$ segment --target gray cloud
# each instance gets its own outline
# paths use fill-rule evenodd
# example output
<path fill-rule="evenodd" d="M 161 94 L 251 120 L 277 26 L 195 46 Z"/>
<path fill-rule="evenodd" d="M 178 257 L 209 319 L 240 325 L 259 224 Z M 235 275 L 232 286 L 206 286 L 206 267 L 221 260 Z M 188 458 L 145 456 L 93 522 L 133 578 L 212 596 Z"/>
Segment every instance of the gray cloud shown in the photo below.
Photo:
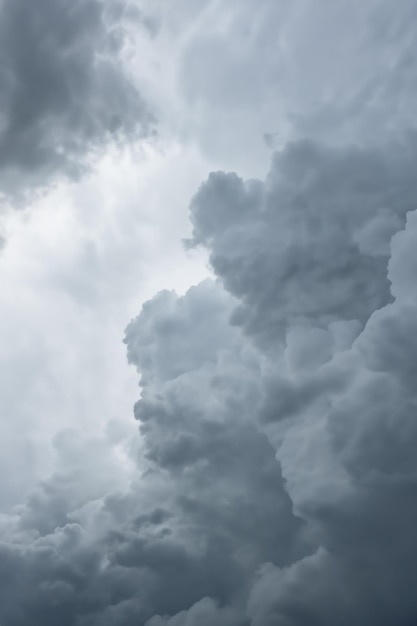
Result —
<path fill-rule="evenodd" d="M 66 467 L 34 494 L 18 515 L 12 543 L 3 546 L 4 558 L 17 576 L 2 586 L 4 597 L 0 617 L 5 624 L 46 623 L 61 620 L 65 624 L 143 624 L 157 614 L 149 623 L 188 624 L 196 623 L 245 624 L 242 593 L 255 569 L 268 559 L 280 567 L 311 551 L 304 522 L 294 514 L 271 443 L 257 428 L 252 415 L 259 400 L 259 358 L 238 332 L 231 332 L 227 322 L 233 300 L 209 280 L 180 297 L 165 291 L 145 306 L 140 316 L 130 324 L 126 334 L 130 360 L 142 371 L 142 397 L 134 411 L 140 421 L 147 461 L 145 475 L 130 492 L 108 495 L 91 492 L 85 485 L 92 464 L 101 472 L 97 444 L 91 441 L 95 453 L 70 448 L 72 457 L 78 457 L 77 470 Z M 81 481 L 85 488 L 73 489 Z"/>
<path fill-rule="evenodd" d="M 204 244 L 209 248 L 211 265 L 228 290 L 240 300 L 241 304 L 233 314 L 233 321 L 270 344 L 276 342 L 287 327 L 296 324 L 326 328 L 333 322 L 356 320 L 363 324 L 374 310 L 386 304 L 391 297 L 387 275 L 390 237 L 404 225 L 406 212 L 413 208 L 416 186 L 413 171 L 413 160 L 417 151 L 417 145 L 413 136 L 407 143 L 389 146 L 385 151 L 359 148 L 331 149 L 306 141 L 291 144 L 276 155 L 265 183 L 256 180 L 245 182 L 235 174 L 213 173 L 199 191 L 192 203 L 193 238 L 188 245 Z"/>
<path fill-rule="evenodd" d="M 156 41 L 161 44 L 160 65 L 164 68 L 175 66 L 174 77 L 169 70 L 161 75 L 161 82 L 170 92 L 159 109 L 161 117 L 183 138 L 197 144 L 215 167 L 238 171 L 245 177 L 265 175 L 273 148 L 281 148 L 289 141 L 305 137 L 341 147 L 351 142 L 378 145 L 389 137 L 396 139 L 415 127 L 413 104 L 416 94 L 416 73 L 413 59 L 413 43 L 416 37 L 415 4 L 413 0 L 370 0 L 352 5 L 350 0 L 306 2 L 302 0 L 230 0 L 226 3 L 210 0 L 200 1 L 180 0 L 174 3 L 151 3 L 161 26 Z"/>
<path fill-rule="evenodd" d="M 137 481 L 126 491 L 86 481 L 93 467 L 106 467 L 94 443 L 70 454 L 78 459 L 76 472 L 69 464 L 43 485 L 5 525 L 4 564 L 0 617 L 5 626 L 43 623 L 168 626 L 214 625 L 251 626 L 318 624 L 411 624 L 417 614 L 414 590 L 416 533 L 414 392 L 416 299 L 412 287 L 416 259 L 413 167 L 414 138 L 383 150 L 331 149 L 311 143 L 292 144 L 274 159 L 266 181 L 245 183 L 236 175 L 212 174 L 191 202 L 195 241 L 208 245 L 218 282 L 206 281 L 179 297 L 169 291 L 159 293 L 126 328 L 128 358 L 141 374 L 141 397 L 134 410 L 142 432 L 142 447 L 131 452 L 141 470 Z M 66 437 L 60 445 L 75 446 Z M 298 258 L 297 271 L 288 271 Z"/>
<path fill-rule="evenodd" d="M 156 295 L 126 329 L 127 356 L 140 375 L 141 396 L 134 409 L 141 431 L 140 443 L 125 442 L 137 472 L 128 486 L 118 484 L 100 438 L 81 444 L 76 435 L 64 434 L 57 442 L 60 466 L 13 514 L 1 516 L 0 577 L 0 622 L 5 626 L 61 624 L 71 626 L 326 626 L 413 625 L 417 619 L 417 602 L 415 594 L 417 533 L 416 399 L 415 384 L 417 299 L 414 286 L 417 263 L 417 225 L 415 168 L 417 145 L 413 131 L 394 140 L 390 130 L 381 140 L 334 146 L 307 139 L 290 143 L 274 156 L 267 179 L 246 181 L 235 173 L 213 172 L 191 201 L 192 238 L 187 244 L 207 247 L 216 279 L 205 281 L 180 297 L 167 290 Z M 411 28 L 402 11 L 392 27 L 387 23 L 393 4 L 368 2 L 362 12 L 376 16 L 374 38 L 391 36 L 392 46 Z M 399 79 L 400 90 L 408 100 L 408 87 Z"/>
<path fill-rule="evenodd" d="M 277 450 L 297 513 L 309 523 L 320 549 L 285 568 L 265 564 L 259 571 L 249 596 L 247 609 L 253 626 L 276 624 L 412 624 L 417 614 L 412 581 L 416 573 L 415 452 L 415 341 L 416 298 L 412 286 L 415 264 L 415 193 L 412 173 L 415 147 L 413 135 L 408 142 L 387 145 L 384 150 L 325 150 L 308 142 L 290 146 L 276 157 L 265 184 L 253 180 L 245 183 L 234 174 L 213 173 L 192 201 L 193 244 L 203 243 L 210 250 L 212 266 L 228 291 L 241 301 L 230 320 L 253 338 L 270 360 L 260 415 Z"/>
<path fill-rule="evenodd" d="M 133 138 L 148 132 L 151 117 L 122 64 L 123 35 L 121 5 L 93 0 L 76 0 L 70 3 L 65 0 L 3 0 L 0 4 L 0 53 L 2 60 L 0 72 L 0 182 L 2 193 L 15 195 L 39 186 L 44 186 L 61 175 L 77 177 L 87 165 L 91 156 L 107 142 Z"/>

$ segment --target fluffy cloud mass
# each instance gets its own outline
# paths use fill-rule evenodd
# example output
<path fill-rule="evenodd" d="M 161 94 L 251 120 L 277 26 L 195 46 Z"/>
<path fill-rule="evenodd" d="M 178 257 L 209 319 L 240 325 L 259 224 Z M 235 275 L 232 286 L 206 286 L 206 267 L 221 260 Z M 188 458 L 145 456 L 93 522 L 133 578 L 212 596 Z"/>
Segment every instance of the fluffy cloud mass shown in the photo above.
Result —
<path fill-rule="evenodd" d="M 16 193 L 47 184 L 61 175 L 77 177 L 88 164 L 88 158 L 109 141 L 120 140 L 143 134 L 148 128 L 151 118 L 127 73 L 120 72 L 124 39 L 122 26 L 123 6 L 113 1 L 104 3 L 99 0 L 32 0 L 1 0 L 0 5 L 0 55 L 2 60 L 0 72 L 0 184 L 2 194 Z"/>
<path fill-rule="evenodd" d="M 141 373 L 142 395 L 135 409 L 143 437 L 141 476 L 127 492 L 110 495 L 80 493 L 69 470 L 43 484 L 5 529 L 12 537 L 2 549 L 4 576 L 1 616 L 4 623 L 131 624 L 328 624 L 408 623 L 417 610 L 414 592 L 416 526 L 415 507 L 414 332 L 416 303 L 412 288 L 416 225 L 410 206 L 414 193 L 414 143 L 387 148 L 384 153 L 353 149 L 331 151 L 304 141 L 277 154 L 265 184 L 220 173 L 212 174 L 192 201 L 193 241 L 208 244 L 219 282 L 205 281 L 181 298 L 168 291 L 158 294 L 129 326 L 126 335 L 129 358 Z"/>
<path fill-rule="evenodd" d="M 332 112 L 349 81 L 337 83 L 321 54 L 310 62 L 322 71 L 335 93 L 321 93 L 314 106 L 282 122 L 293 125 L 292 138 L 273 154 L 267 176 L 255 178 L 221 170 L 211 172 L 190 201 L 191 236 L 185 241 L 187 249 L 204 248 L 213 275 L 180 295 L 169 289 L 158 292 L 127 326 L 124 339 L 129 363 L 137 369 L 141 394 L 133 410 L 140 429 L 136 437 L 111 423 L 105 433 L 87 439 L 72 431 L 61 432 L 55 441 L 58 459 L 54 473 L 37 485 L 23 503 L 0 517 L 0 623 L 4 626 L 289 626 L 411 626 L 417 619 L 415 580 L 417 573 L 417 481 L 416 440 L 417 291 L 413 288 L 417 269 L 417 135 L 407 116 L 413 87 L 404 78 L 413 7 L 406 1 L 400 10 L 391 1 L 366 1 L 352 11 L 351 22 L 363 17 L 365 24 L 344 58 L 355 69 L 354 43 L 364 51 L 366 64 L 355 94 L 363 109 L 340 108 L 340 135 Z M 248 0 L 240 5 L 205 2 L 196 18 L 189 2 L 179 2 L 179 13 L 190 27 L 178 73 L 181 90 L 190 48 L 209 49 L 208 37 L 196 42 L 203 23 L 209 33 L 213 14 L 223 18 L 224 49 L 241 37 L 246 18 L 256 7 Z M 312 3 L 294 2 L 297 12 L 285 2 L 264 2 L 257 25 L 261 31 L 280 17 L 290 50 L 296 50 L 312 14 Z M 322 21 L 312 23 L 310 37 L 330 23 L 343 32 L 348 4 L 340 0 L 330 12 L 317 2 Z M 218 82 L 203 65 L 202 77 L 209 99 L 216 95 L 210 80 L 227 96 L 221 73 L 240 65 L 231 59 L 221 68 Z M 263 47 L 256 36 L 249 42 L 266 63 L 283 48 L 273 48 L 271 35 Z M 371 114 L 367 104 L 387 122 L 379 134 L 361 132 Z M 378 60 L 391 46 L 393 66 L 384 71 Z M 242 79 L 242 108 L 248 107 L 250 84 Z M 225 98 L 222 106 L 226 119 L 239 107 Z M 295 79 L 305 71 L 305 64 L 294 53 Z M 128 477 L 120 479 L 121 449 Z M 174 27 L 169 6 L 160 14 Z M 203 123 L 212 123 L 203 106 L 199 110 Z M 271 80 L 268 71 L 258 81 Z"/>

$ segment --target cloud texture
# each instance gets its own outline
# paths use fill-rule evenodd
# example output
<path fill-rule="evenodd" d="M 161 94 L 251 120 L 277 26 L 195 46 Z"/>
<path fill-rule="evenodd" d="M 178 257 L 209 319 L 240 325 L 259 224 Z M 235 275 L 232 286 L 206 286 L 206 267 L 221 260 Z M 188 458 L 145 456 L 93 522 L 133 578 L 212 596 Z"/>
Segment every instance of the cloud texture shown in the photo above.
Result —
<path fill-rule="evenodd" d="M 93 153 L 111 141 L 129 139 L 147 132 L 151 118 L 127 73 L 122 70 L 124 36 L 123 31 L 123 5 L 117 2 L 96 0 L 32 0 L 1 0 L 0 5 L 0 55 L 2 60 L 0 72 L 0 185 L 2 194 L 15 194 L 48 184 L 60 176 L 77 177 L 87 165 Z"/>
<path fill-rule="evenodd" d="M 352 19 L 366 19 L 357 46 L 366 34 L 368 74 L 359 81 L 356 97 L 363 97 L 362 85 L 373 85 L 369 69 L 374 66 L 377 88 L 367 102 L 386 119 L 399 121 L 379 136 L 359 133 L 370 111 L 362 100 L 362 112 L 345 109 L 339 138 L 333 116 L 337 99 L 323 94 L 314 112 L 308 106 L 295 124 L 299 135 L 275 153 L 266 178 L 246 180 L 236 173 L 213 171 L 194 196 L 190 206 L 192 233 L 186 245 L 206 248 L 214 275 L 180 296 L 169 290 L 159 292 L 128 325 L 125 336 L 128 358 L 140 377 L 141 395 L 134 409 L 141 435 L 135 440 L 115 429 L 85 441 L 75 432 L 62 433 L 55 441 L 59 459 L 55 474 L 40 484 L 20 507 L 0 518 L 0 623 L 4 626 L 267 626 L 411 626 L 417 622 L 417 505 L 416 427 L 417 295 L 414 285 L 417 268 L 416 160 L 417 136 L 407 117 L 381 96 L 397 73 L 397 97 L 408 111 L 411 86 L 402 76 L 414 7 L 406 1 L 398 12 L 391 1 L 369 1 L 354 10 Z M 311 15 L 312 3 L 297 3 L 297 17 L 287 3 L 265 2 L 258 25 L 277 19 L 277 7 L 297 21 L 299 39 Z M 117 482 L 117 450 L 123 447 L 133 468 L 130 481 Z M 376 59 L 387 37 L 394 50 L 395 66 L 385 74 Z M 342 0 L 327 18 L 343 29 L 348 5 Z M 320 115 L 330 121 L 320 142 Z M 218 4 L 205 3 L 206 19 Z M 226 112 L 235 110 L 235 103 L 223 103 Z M 323 59 L 316 65 L 331 72 Z M 255 9 L 248 0 L 244 10 Z"/>
<path fill-rule="evenodd" d="M 70 487 L 78 478 L 68 468 L 43 484 L 14 519 L 4 523 L 12 538 L 2 548 L 3 571 L 1 617 L 4 624 L 188 624 L 351 624 L 410 624 L 417 614 L 414 590 L 416 540 L 414 380 L 416 303 L 413 291 L 416 222 L 413 210 L 415 146 L 413 137 L 409 143 L 387 147 L 384 152 L 352 148 L 333 151 L 307 141 L 293 144 L 275 156 L 267 181 L 242 181 L 236 174 L 213 173 L 192 200 L 193 242 L 208 245 L 219 282 L 205 281 L 180 298 L 171 292 L 160 292 L 128 327 L 126 336 L 129 358 L 141 373 L 142 395 L 134 410 L 143 434 L 141 477 L 127 491 L 113 495 Z M 76 472 L 91 471 L 89 463 Z"/>

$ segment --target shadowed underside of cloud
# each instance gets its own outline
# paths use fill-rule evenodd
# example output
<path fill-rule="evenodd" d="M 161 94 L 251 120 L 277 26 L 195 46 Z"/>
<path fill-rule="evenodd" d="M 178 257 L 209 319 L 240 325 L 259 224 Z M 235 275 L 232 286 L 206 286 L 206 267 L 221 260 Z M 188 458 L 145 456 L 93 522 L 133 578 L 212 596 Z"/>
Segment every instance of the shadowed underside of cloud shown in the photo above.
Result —
<path fill-rule="evenodd" d="M 417 619 L 417 601 L 415 595 L 417 532 L 416 398 L 415 385 L 417 302 L 414 286 L 417 263 L 414 163 L 417 155 L 417 141 L 413 138 L 377 149 L 331 149 L 312 142 L 292 143 L 275 156 L 266 181 L 244 181 L 235 174 L 212 173 L 192 201 L 193 245 L 206 245 L 218 281 L 205 281 L 180 297 L 169 291 L 158 293 L 128 326 L 125 339 L 129 358 L 141 375 L 141 397 L 135 408 L 144 447 L 131 453 L 138 465 L 138 477 L 124 492 L 97 485 L 90 469 L 105 467 L 105 453 L 94 441 L 84 448 L 74 439 L 57 442 L 64 450 L 69 444 L 78 467 L 63 467 L 12 515 L 1 519 L 3 538 L 0 557 L 0 622 L 5 626 L 61 624 L 65 626 L 323 626 L 413 625 Z"/>
<path fill-rule="evenodd" d="M 123 15 L 122 5 L 117 0 L 105 3 L 100 0 L 1 0 L 0 8 L 0 192 L 15 199 L 36 188 L 45 186 L 61 176 L 78 177 L 88 165 L 92 154 L 111 141 L 132 140 L 150 131 L 151 117 L 123 66 L 122 57 L 124 38 L 121 19 Z"/>

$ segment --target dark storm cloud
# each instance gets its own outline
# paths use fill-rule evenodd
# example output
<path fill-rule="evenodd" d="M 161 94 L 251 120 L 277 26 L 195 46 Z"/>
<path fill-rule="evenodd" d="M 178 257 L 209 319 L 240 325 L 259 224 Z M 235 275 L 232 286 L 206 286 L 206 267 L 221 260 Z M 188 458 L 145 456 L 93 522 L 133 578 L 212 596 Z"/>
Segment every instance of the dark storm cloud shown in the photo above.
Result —
<path fill-rule="evenodd" d="M 373 311 L 387 303 L 390 297 L 387 267 L 390 237 L 404 225 L 406 211 L 413 208 L 417 190 L 414 173 L 414 160 L 417 154 L 417 141 L 413 136 L 408 142 L 387 147 L 386 151 L 356 148 L 332 149 L 306 141 L 291 144 L 275 156 L 266 181 L 244 181 L 235 174 L 212 173 L 193 200 L 192 209 L 193 237 L 189 245 L 204 244 L 209 248 L 211 265 L 228 290 L 243 302 L 233 315 L 234 322 L 271 343 L 275 342 L 287 327 L 296 323 L 326 327 L 333 321 L 354 320 L 364 323 Z"/>
<path fill-rule="evenodd" d="M 83 499 L 71 489 L 71 472 L 55 476 L 31 497 L 20 514 L 12 545 L 3 545 L 3 561 L 16 576 L 4 581 L 0 617 L 4 624 L 48 623 L 79 624 L 142 624 L 157 614 L 150 624 L 191 625 L 196 623 L 235 625 L 246 624 L 242 594 L 257 567 L 267 560 L 284 567 L 310 551 L 304 522 L 293 514 L 274 449 L 252 419 L 259 397 L 259 364 L 257 356 L 236 331 L 230 331 L 227 321 L 233 301 L 217 286 L 207 281 L 180 298 L 169 292 L 159 294 L 127 329 L 129 356 L 142 372 L 143 395 L 136 408 L 145 444 L 147 470 L 137 487 L 130 493 L 106 497 L 96 510 L 95 530 L 91 535 L 79 525 Z"/>
<path fill-rule="evenodd" d="M 128 491 L 96 492 L 80 471 L 84 458 L 86 477 L 106 463 L 94 442 L 77 452 L 75 439 L 69 442 L 78 469 L 66 467 L 38 489 L 3 527 L 0 619 L 5 626 L 57 623 L 72 625 L 223 626 L 385 625 L 414 623 L 417 613 L 414 589 L 417 546 L 415 388 L 417 298 L 412 284 L 417 263 L 414 168 L 416 147 L 412 136 L 409 142 L 392 144 L 380 151 L 351 148 L 333 150 L 310 142 L 291 145 L 275 157 L 266 181 L 243 182 L 236 174 L 213 173 L 192 201 L 194 241 L 208 245 L 219 282 L 206 281 L 179 297 L 168 291 L 159 293 L 126 328 L 128 357 L 141 374 L 141 397 L 135 408 L 144 443 L 137 459 L 142 475 Z"/>
<path fill-rule="evenodd" d="M 121 53 L 123 44 L 122 9 L 117 2 L 104 3 L 98 0 L 1 0 L 0 8 L 0 190 L 3 194 L 24 192 L 34 187 L 45 185 L 59 175 L 77 176 L 86 167 L 90 154 L 107 142 L 133 138 L 147 132 L 151 119 L 139 95 L 122 66 Z"/>
<path fill-rule="evenodd" d="M 417 303 L 412 284 L 416 260 L 415 193 L 413 178 L 415 138 L 410 143 L 391 145 L 379 153 L 354 150 L 330 152 L 326 161 L 320 148 L 303 144 L 290 147 L 278 157 L 264 187 L 220 173 L 212 175 L 193 201 L 194 240 L 208 245 L 213 266 L 227 288 L 244 301 L 244 307 L 231 318 L 262 339 L 261 345 L 269 352 L 271 343 L 282 334 L 289 376 L 271 382 L 265 404 L 271 417 L 290 417 L 293 421 L 284 435 L 284 450 L 279 452 L 298 512 L 310 523 L 322 548 L 286 569 L 264 565 L 250 594 L 248 609 L 253 626 L 275 624 L 412 624 L 417 616 L 413 581 L 417 573 L 416 546 L 416 515 L 417 471 L 414 449 L 417 433 L 415 423 L 416 400 L 415 381 L 417 347 L 414 340 Z M 355 319 L 360 323 L 340 347 L 335 340 Z M 326 475 L 335 474 L 336 490 Z"/>
<path fill-rule="evenodd" d="M 213 172 L 191 202 L 192 244 L 206 246 L 217 281 L 205 281 L 180 297 L 166 290 L 156 295 L 128 326 L 125 339 L 129 359 L 141 376 L 141 395 L 134 409 L 142 434 L 140 447 L 132 446 L 131 458 L 137 465 L 137 479 L 126 489 L 110 486 L 112 469 L 98 440 L 81 445 L 75 436 L 63 435 L 58 445 L 63 466 L 10 516 L 1 516 L 0 577 L 0 623 L 4 626 L 254 626 L 411 626 L 417 622 L 417 505 L 416 417 L 417 309 L 417 229 L 416 136 L 411 132 L 405 137 L 365 145 L 327 146 L 312 140 L 293 142 L 275 155 L 266 180 L 245 181 L 235 173 Z M 375 40 L 391 31 L 392 46 L 409 27 L 402 14 L 389 25 L 393 4 L 368 2 L 365 13 L 377 12 Z M 406 101 L 409 93 L 399 78 L 398 86 Z"/>

